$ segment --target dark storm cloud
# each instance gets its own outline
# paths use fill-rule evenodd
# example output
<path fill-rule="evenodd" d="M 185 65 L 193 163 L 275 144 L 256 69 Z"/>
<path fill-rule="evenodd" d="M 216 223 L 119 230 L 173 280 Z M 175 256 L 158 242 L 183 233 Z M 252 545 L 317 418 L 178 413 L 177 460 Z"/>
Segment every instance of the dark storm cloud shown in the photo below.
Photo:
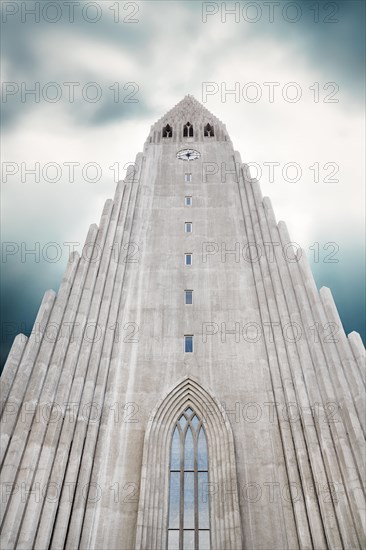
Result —
<path fill-rule="evenodd" d="M 311 266 L 317 286 L 320 289 L 323 285 L 330 288 L 340 316 L 346 334 L 355 331 L 359 332 L 365 344 L 366 341 L 365 289 L 364 277 L 365 269 L 365 258 L 364 249 L 361 245 L 357 248 L 351 246 L 346 250 L 342 250 L 338 263 L 311 262 Z"/>
<path fill-rule="evenodd" d="M 66 45 L 62 40 L 62 32 L 66 30 L 80 37 L 90 37 L 91 32 L 95 40 L 101 39 L 117 46 L 128 46 L 133 48 L 136 54 L 142 52 L 153 36 L 151 30 L 148 25 L 144 25 L 140 22 L 127 24 L 122 21 L 114 22 L 112 12 L 105 11 L 100 20 L 93 23 L 89 22 L 81 14 L 80 8 L 75 11 L 75 16 L 72 21 L 65 8 L 61 10 L 62 17 L 53 24 L 41 17 L 38 22 L 31 16 L 27 16 L 22 23 L 19 13 L 12 16 L 4 16 L 4 2 L 1 7 L 3 26 L 3 52 L 7 57 L 15 62 L 18 67 L 31 71 L 37 67 L 37 59 L 32 54 L 32 49 L 29 49 L 33 40 L 37 39 L 45 32 L 52 32 L 59 41 L 60 50 Z M 26 3 L 29 9 L 37 3 L 31 0 Z M 88 2 L 84 1 L 78 2 L 81 6 Z"/>
<path fill-rule="evenodd" d="M 304 26 L 303 33 L 299 35 L 293 32 L 293 39 L 299 41 L 306 52 L 310 60 L 327 70 L 331 69 L 348 89 L 355 94 L 363 96 L 363 90 L 365 58 L 365 12 L 366 2 L 357 0 L 342 0 L 335 2 L 322 1 L 314 5 L 319 4 L 319 23 L 314 22 L 314 12 Z M 303 7 L 305 13 L 313 3 L 306 0 L 301 0 L 300 3 Z M 339 22 L 327 22 L 327 16 Z M 335 14 L 330 16 L 331 12 Z"/>
<path fill-rule="evenodd" d="M 35 83 L 39 83 L 41 88 L 49 82 L 55 82 L 62 88 L 64 82 L 75 81 L 75 72 L 68 72 L 68 66 L 73 69 L 73 56 L 68 47 L 68 37 L 75 37 L 82 47 L 84 40 L 92 37 L 95 42 L 114 47 L 116 52 L 129 50 L 133 55 L 134 63 L 141 68 L 149 62 L 147 53 L 153 34 L 149 26 L 140 24 L 114 23 L 112 13 L 104 12 L 101 20 L 93 24 L 82 18 L 77 10 L 74 22 L 70 22 L 68 12 L 63 9 L 61 19 L 52 25 L 41 17 L 38 23 L 31 16 L 27 16 L 26 22 L 21 22 L 20 16 L 8 16 L 2 26 L 2 54 L 6 72 L 6 81 L 16 83 L 20 89 L 22 82 L 27 89 L 34 89 Z M 107 89 L 116 80 L 127 82 L 131 79 L 125 73 L 125 68 L 121 65 L 119 74 L 111 74 L 110 82 L 97 81 L 103 88 L 103 96 L 99 102 L 91 105 L 92 109 L 85 108 L 76 100 L 71 102 L 63 99 L 67 94 L 64 88 L 61 101 L 79 124 L 100 125 L 110 121 L 142 116 L 150 111 L 148 103 L 139 97 L 138 103 L 114 103 L 112 92 Z M 3 99 L 2 105 L 2 120 L 3 128 L 7 128 L 19 122 L 27 112 L 37 106 L 37 102 L 29 94 L 24 101 L 20 92 Z M 57 67 L 57 62 L 44 65 L 50 41 L 65 52 L 65 64 L 61 67 Z M 83 86 L 89 82 L 97 80 L 99 67 L 96 62 L 92 75 L 89 70 L 78 69 L 77 81 Z M 27 2 L 28 9 L 37 2 Z M 44 48 L 43 55 L 39 55 L 39 47 Z M 3 3 L 1 12 L 5 12 Z"/>
<path fill-rule="evenodd" d="M 47 288 L 58 289 L 63 269 L 66 265 L 66 259 L 64 265 L 56 264 L 52 265 L 43 261 L 37 262 L 19 262 L 17 258 L 8 258 L 5 268 L 3 263 L 1 286 L 1 308 L 2 312 L 0 353 L 1 357 L 1 369 L 9 352 L 10 347 L 16 335 L 22 333 L 29 336 L 44 294 Z"/>
<path fill-rule="evenodd" d="M 221 15 L 209 18 L 206 23 L 202 23 L 202 2 L 150 2 L 137 3 L 138 10 L 133 16 L 139 23 L 129 23 L 122 22 L 127 13 L 121 12 L 117 24 L 108 2 L 104 3 L 103 16 L 94 24 L 81 17 L 83 2 L 75 9 L 75 18 L 71 23 L 68 9 L 61 9 L 62 18 L 53 24 L 41 17 L 39 22 L 34 22 L 34 17 L 28 16 L 23 24 L 19 14 L 8 16 L 2 27 L 3 34 L 2 45 L 3 56 L 7 70 L 6 79 L 16 82 L 24 82 L 31 88 L 34 82 L 46 83 L 56 79 L 60 83 L 76 76 L 68 74 L 68 66 L 73 67 L 73 56 L 68 47 L 68 39 L 71 35 L 82 45 L 84 40 L 92 37 L 96 44 L 100 43 L 125 52 L 132 58 L 137 69 L 142 73 L 149 67 L 151 50 L 162 34 L 171 33 L 172 39 L 182 43 L 182 56 L 186 45 L 190 45 L 199 39 Z M 251 36 L 272 35 L 307 58 L 309 63 L 336 79 L 354 95 L 362 95 L 365 31 L 363 26 L 364 20 L 365 3 L 359 1 L 319 2 L 313 3 L 306 0 L 295 2 L 301 11 L 301 16 L 297 22 L 291 23 L 285 20 L 282 14 L 283 7 L 289 3 L 283 2 L 275 8 L 274 23 L 270 22 L 263 2 L 257 2 L 263 14 L 258 22 L 252 24 L 242 20 L 236 25 L 233 17 L 228 16 L 224 26 L 234 31 L 235 49 L 245 47 Z M 79 124 L 100 125 L 115 120 L 142 116 L 151 112 L 148 90 L 140 92 L 140 106 L 129 105 L 127 109 L 114 104 L 110 97 L 105 97 L 89 114 L 87 109 L 81 109 L 77 101 L 67 105 L 67 109 Z M 17 123 L 26 112 L 35 106 L 31 100 L 23 102 L 17 94 L 3 103 L 2 123 L 5 128 Z M 44 64 L 49 40 L 65 51 L 65 64 L 61 67 Z M 207 70 L 208 63 L 214 70 L 215 63 L 223 63 L 223 56 L 230 58 L 230 52 L 221 52 L 219 58 L 207 59 L 202 49 L 197 55 L 196 63 L 202 62 L 202 69 Z M 181 21 L 178 28 L 171 29 L 170 20 L 175 7 L 183 8 L 188 16 L 187 20 Z M 78 72 L 78 80 L 82 83 L 90 81 L 88 71 L 81 68 Z M 164 59 L 170 52 L 161 52 L 161 69 L 164 73 Z M 319 7 L 319 22 L 315 21 L 314 5 Z M 160 18 L 151 18 L 152 10 L 165 15 Z M 235 2 L 225 2 L 227 9 L 232 9 Z M 27 8 L 31 9 L 37 2 L 26 2 Z M 114 75 L 116 80 L 125 76 L 121 65 L 121 75 Z M 93 78 L 97 78 L 99 69 L 96 63 Z M 44 56 L 39 56 L 39 45 L 44 49 Z M 240 2 L 240 9 L 248 2 Z M 216 39 L 210 33 L 210 40 Z"/>

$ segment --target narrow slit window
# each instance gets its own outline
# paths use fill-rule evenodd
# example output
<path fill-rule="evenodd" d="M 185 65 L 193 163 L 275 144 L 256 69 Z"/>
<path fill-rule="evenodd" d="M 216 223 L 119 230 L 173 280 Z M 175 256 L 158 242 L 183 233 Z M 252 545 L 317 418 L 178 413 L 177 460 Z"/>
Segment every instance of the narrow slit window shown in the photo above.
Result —
<path fill-rule="evenodd" d="M 193 291 L 191 290 L 185 290 L 185 304 L 188 305 L 192 305 L 193 303 Z"/>
<path fill-rule="evenodd" d="M 185 182 L 192 182 L 192 174 L 190 173 L 186 173 L 185 176 Z"/>
<path fill-rule="evenodd" d="M 212 126 L 208 123 L 204 128 L 204 136 L 207 137 L 213 137 L 214 135 L 214 127 Z"/>
<path fill-rule="evenodd" d="M 184 125 L 183 132 L 183 137 L 193 137 L 193 127 L 190 122 L 188 122 Z"/>
<path fill-rule="evenodd" d="M 162 133 L 162 137 L 165 138 L 171 138 L 172 136 L 172 127 L 168 124 L 163 128 Z"/>
<path fill-rule="evenodd" d="M 192 206 L 192 197 L 190 196 L 186 196 L 185 199 L 185 206 Z"/>
<path fill-rule="evenodd" d="M 185 232 L 187 233 L 191 233 L 192 231 L 192 222 L 185 222 Z"/>
<path fill-rule="evenodd" d="M 184 338 L 184 351 L 187 353 L 192 353 L 193 351 L 193 335 L 185 335 Z"/>
<path fill-rule="evenodd" d="M 190 253 L 186 253 L 185 256 L 185 265 L 189 266 L 192 265 L 192 254 Z"/>

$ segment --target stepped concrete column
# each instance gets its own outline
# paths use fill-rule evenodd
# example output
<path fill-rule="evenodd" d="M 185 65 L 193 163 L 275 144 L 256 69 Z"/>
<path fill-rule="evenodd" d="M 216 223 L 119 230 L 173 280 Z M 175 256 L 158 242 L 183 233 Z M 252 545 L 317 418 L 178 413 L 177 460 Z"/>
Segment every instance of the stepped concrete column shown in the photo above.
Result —
<path fill-rule="evenodd" d="M 113 201 L 107 200 L 104 207 L 95 241 L 88 248 L 92 250 L 84 253 L 87 255 L 89 265 L 85 281 L 81 290 L 81 297 L 78 306 L 75 324 L 76 330 L 69 344 L 63 367 L 68 372 L 73 372 L 73 377 L 68 377 L 67 402 L 69 406 L 69 413 L 62 418 L 56 452 L 48 482 L 54 487 L 58 487 L 62 491 L 64 477 L 68 459 L 69 450 L 72 439 L 80 403 L 80 389 L 83 385 L 84 373 L 80 367 L 80 357 L 82 345 L 86 337 L 85 332 L 87 325 L 89 311 L 101 258 L 113 205 Z M 47 506 L 43 505 L 42 512 L 39 522 L 34 548 L 48 548 L 59 503 L 60 494 L 58 498 L 51 502 L 47 501 Z"/>
<path fill-rule="evenodd" d="M 21 413 L 25 414 L 24 406 L 23 402 L 36 357 L 41 344 L 43 335 L 56 298 L 56 293 L 52 290 L 48 290 L 44 296 L 33 327 L 32 332 L 28 340 L 15 378 L 9 394 L 7 405 L 1 418 L 0 461 L 2 465 L 7 451 L 10 439 L 19 416 Z M 2 482 L 7 483 L 7 478 L 5 475 Z M 12 409 L 10 412 L 10 405 Z"/>
<path fill-rule="evenodd" d="M 361 377 L 365 385 L 366 383 L 366 372 L 365 349 L 361 337 L 358 333 L 353 331 L 348 335 L 348 339 L 350 347 L 352 351 L 358 367 L 360 372 Z"/>
<path fill-rule="evenodd" d="M 2 509 L 3 518 L 2 529 L 2 539 L 7 547 L 13 547 L 22 517 L 24 507 L 28 498 L 37 498 L 29 493 L 34 470 L 42 444 L 44 427 L 47 422 L 48 408 L 52 404 L 55 390 L 55 378 L 59 378 L 61 369 L 54 369 L 50 361 L 54 347 L 61 330 L 63 317 L 68 301 L 78 264 L 78 259 L 74 253 L 69 261 L 57 296 L 52 309 L 35 364 L 33 368 L 23 403 L 26 414 L 25 418 L 19 417 L 2 467 L 2 475 L 9 481 L 15 483 L 26 490 L 25 496 L 22 491 L 17 491 Z M 51 329 L 54 334 L 49 334 Z"/>
<path fill-rule="evenodd" d="M 18 334 L 15 338 L 2 372 L 0 382 L 0 416 L 8 399 L 8 398 L 12 385 L 16 377 L 17 371 L 23 355 L 28 339 L 24 334 Z"/>

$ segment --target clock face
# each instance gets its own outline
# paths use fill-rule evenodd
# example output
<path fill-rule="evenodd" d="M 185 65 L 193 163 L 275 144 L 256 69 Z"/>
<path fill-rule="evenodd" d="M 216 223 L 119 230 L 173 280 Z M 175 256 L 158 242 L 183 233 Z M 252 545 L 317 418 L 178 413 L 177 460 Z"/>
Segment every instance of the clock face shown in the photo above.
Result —
<path fill-rule="evenodd" d="M 190 149 L 186 149 L 179 151 L 177 154 L 177 158 L 186 161 L 190 161 L 195 160 L 200 158 L 200 154 L 201 153 L 196 150 Z"/>

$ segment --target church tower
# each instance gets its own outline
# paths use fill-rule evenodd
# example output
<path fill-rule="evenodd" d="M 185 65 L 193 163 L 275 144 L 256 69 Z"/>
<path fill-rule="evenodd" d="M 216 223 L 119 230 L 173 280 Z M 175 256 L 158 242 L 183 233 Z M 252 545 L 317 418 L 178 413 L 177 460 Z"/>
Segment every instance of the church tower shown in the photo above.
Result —
<path fill-rule="evenodd" d="M 365 418 L 365 386 L 364 349 L 358 333 L 345 334 L 329 289 L 317 290 L 305 254 L 290 239 L 284 223 L 276 221 L 269 198 L 262 198 L 259 186 L 233 147 L 224 124 L 192 97 L 188 95 L 152 127 L 143 150 L 118 185 L 114 199 L 106 202 L 99 225 L 91 225 L 82 253 L 72 254 L 58 293 L 46 291 L 29 340 L 23 334 L 16 337 L 1 379 L 1 531 L 2 549 L 188 550 L 357 549 L 365 546 L 364 440 Z"/>

